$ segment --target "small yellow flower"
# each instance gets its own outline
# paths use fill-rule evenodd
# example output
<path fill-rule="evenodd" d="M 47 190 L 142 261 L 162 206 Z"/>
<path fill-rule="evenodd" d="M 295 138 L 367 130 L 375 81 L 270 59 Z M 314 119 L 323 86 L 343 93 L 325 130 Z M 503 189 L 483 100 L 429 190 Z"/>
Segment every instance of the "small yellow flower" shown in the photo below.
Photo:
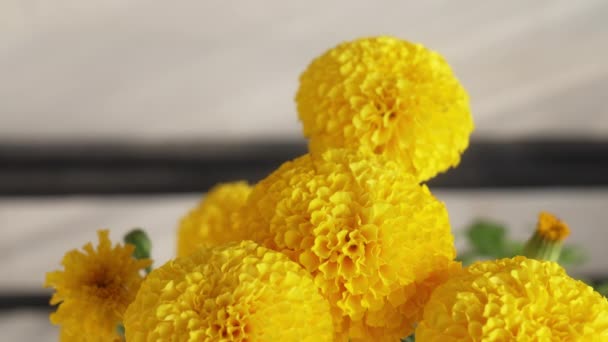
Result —
<path fill-rule="evenodd" d="M 426 186 L 421 186 L 396 163 L 373 155 L 363 155 L 347 150 L 330 150 L 320 156 L 306 155 L 284 165 L 255 186 L 245 207 L 250 222 L 251 236 L 264 245 L 285 254 L 305 267 L 311 274 L 332 307 L 337 341 L 395 341 L 411 333 L 433 288 L 443 281 L 451 268 L 458 267 L 452 263 L 455 253 L 446 207 L 431 194 Z"/>
<path fill-rule="evenodd" d="M 252 188 L 244 181 L 230 183 L 220 184 L 211 189 L 207 194 L 200 202 L 197 207 L 190 211 L 186 216 L 181 219 L 178 234 L 178 241 L 177 256 L 185 256 L 195 251 L 201 247 L 210 247 L 232 241 L 240 241 L 247 238 L 244 233 L 235 222 L 236 218 L 235 214 L 245 202 Z"/>
<path fill-rule="evenodd" d="M 541 212 L 539 215 L 537 229 L 538 233 L 545 239 L 552 241 L 562 241 L 570 235 L 570 230 L 567 224 L 558 219 L 557 217 L 550 213 L 546 212 Z"/>
<path fill-rule="evenodd" d="M 72 250 L 65 255 L 62 261 L 65 270 L 47 273 L 45 287 L 52 287 L 56 290 L 51 299 L 51 305 L 59 304 L 57 311 L 50 315 L 51 322 L 61 326 L 61 341 L 68 341 L 76 339 L 80 341 L 111 341 L 120 337 L 116 331 L 117 325 L 121 322 L 123 314 L 130 302 L 134 299 L 142 280 L 141 270 L 152 264 L 150 260 L 137 260 L 132 257 L 134 246 L 130 245 L 123 246 L 119 245 L 112 247 L 108 230 L 98 230 L 99 244 L 96 250 L 90 242 L 83 247 L 84 251 Z"/>
<path fill-rule="evenodd" d="M 384 154 L 398 161 L 420 181 L 428 180 L 437 174 L 459 164 L 461 153 L 467 148 L 473 125 L 467 93 L 453 74 L 450 67 L 441 55 L 418 44 L 413 44 L 396 38 L 384 37 L 365 38 L 343 43 L 321 55 L 312 62 L 300 77 L 300 85 L 296 98 L 299 116 L 303 124 L 304 135 L 310 138 L 310 151 L 316 153 L 331 148 L 351 148 L 378 154 Z"/>
<path fill-rule="evenodd" d="M 124 320 L 127 341 L 311 341 L 331 341 L 333 330 L 328 304 L 320 295 L 311 277 L 305 270 L 282 254 L 261 247 L 250 241 L 241 241 L 211 248 L 201 248 L 188 256 L 178 258 L 151 272 L 142 285 L 135 300 L 128 308 Z"/>
<path fill-rule="evenodd" d="M 524 247 L 523 255 L 530 258 L 541 260 L 554 261 L 558 261 L 561 253 L 563 242 L 570 233 L 570 230 L 567 224 L 563 222 L 553 215 L 547 212 L 541 212 L 539 215 L 537 227 L 534 233 Z"/>
<path fill-rule="evenodd" d="M 436 341 L 608 341 L 608 301 L 584 283 L 570 278 L 558 263 L 529 259 L 522 257 L 516 257 L 512 259 L 478 262 L 465 269 L 460 275 L 453 277 L 434 291 L 424 310 L 424 316 L 416 330 L 416 340 L 421 342 Z"/>

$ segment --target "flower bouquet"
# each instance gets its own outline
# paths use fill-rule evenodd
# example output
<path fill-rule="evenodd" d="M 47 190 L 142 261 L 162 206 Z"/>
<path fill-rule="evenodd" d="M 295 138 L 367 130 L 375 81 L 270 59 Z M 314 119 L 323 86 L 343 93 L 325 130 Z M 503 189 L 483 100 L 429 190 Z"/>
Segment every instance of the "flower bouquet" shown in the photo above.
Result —
<path fill-rule="evenodd" d="M 145 233 L 137 229 L 126 236 L 124 244 L 112 245 L 107 229 L 100 231 L 97 249 L 90 243 L 65 255 L 62 270 L 48 273 L 45 286 L 56 289 L 50 304 L 58 305 L 50 320 L 60 326 L 61 341 L 397 341 L 404 339 L 427 341 L 608 341 L 608 300 L 586 284 L 569 277 L 558 263 L 563 239 L 569 234 L 568 226 L 551 214 L 541 213 L 536 231 L 517 256 L 475 262 L 465 267 L 457 259 L 447 209 L 423 183 L 459 163 L 461 154 L 467 148 L 473 125 L 467 93 L 441 55 L 422 46 L 391 37 L 373 37 L 342 43 L 315 59 L 302 74 L 295 101 L 305 136 L 309 139 L 309 153 L 287 162 L 255 185 L 239 182 L 221 184 L 212 189 L 198 206 L 185 215 L 179 223 L 176 258 L 152 270 L 150 256 L 151 244 Z"/>

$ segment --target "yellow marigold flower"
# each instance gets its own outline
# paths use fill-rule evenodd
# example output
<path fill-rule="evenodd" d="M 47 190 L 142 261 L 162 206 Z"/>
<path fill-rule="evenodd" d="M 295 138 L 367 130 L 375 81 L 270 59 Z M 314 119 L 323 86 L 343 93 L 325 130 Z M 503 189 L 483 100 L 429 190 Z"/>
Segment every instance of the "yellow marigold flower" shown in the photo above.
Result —
<path fill-rule="evenodd" d="M 137 260 L 132 257 L 134 246 L 130 245 L 117 245 L 113 247 L 109 238 L 109 230 L 98 230 L 99 244 L 96 250 L 90 242 L 83 247 L 84 251 L 72 250 L 64 256 L 62 263 L 64 270 L 47 273 L 45 287 L 52 287 L 56 290 L 51 299 L 51 305 L 59 304 L 57 311 L 50 315 L 51 322 L 61 326 L 61 333 L 60 340 L 65 341 L 75 340 L 82 341 L 110 341 L 120 338 L 116 330 L 129 303 L 134 299 L 142 280 L 141 270 L 152 264 L 150 260 Z"/>
<path fill-rule="evenodd" d="M 541 212 L 538 219 L 537 230 L 540 235 L 544 238 L 551 241 L 562 241 L 570 235 L 570 230 L 567 224 L 558 219 L 557 217 L 550 213 L 546 212 Z"/>
<path fill-rule="evenodd" d="M 453 341 L 608 341 L 608 301 L 584 283 L 570 278 L 561 266 L 554 262 L 540 261 L 523 257 L 516 258 L 479 262 L 470 266 L 459 275 L 453 277 L 434 291 L 424 310 L 424 317 L 416 329 L 416 340 L 421 342 L 432 341 L 448 342 Z"/>
<path fill-rule="evenodd" d="M 124 320 L 127 341 L 323 341 L 330 341 L 333 333 L 332 323 L 327 301 L 321 297 L 309 274 L 302 268 L 283 255 L 259 246 L 251 241 L 241 241 L 211 248 L 202 248 L 188 256 L 178 258 L 151 272 L 142 285 L 135 300 L 128 308 Z"/>
<path fill-rule="evenodd" d="M 453 74 L 450 67 L 441 55 L 422 46 L 391 37 L 377 37 L 360 39 L 340 44 L 314 60 L 300 77 L 300 85 L 296 98 L 299 116 L 303 124 L 304 135 L 310 138 L 310 148 L 312 152 L 324 151 L 329 148 L 356 148 L 373 153 L 384 154 L 398 161 L 420 181 L 427 180 L 459 163 L 461 153 L 466 149 L 473 126 L 467 93 Z"/>
<path fill-rule="evenodd" d="M 234 222 L 236 218 L 235 214 L 245 202 L 252 188 L 244 181 L 220 184 L 211 189 L 207 194 L 200 202 L 197 207 L 190 211 L 186 216 L 181 219 L 178 234 L 178 247 L 177 252 L 178 256 L 185 256 L 195 251 L 201 247 L 210 247 L 232 241 L 240 241 L 247 238 L 244 233 Z"/>
<path fill-rule="evenodd" d="M 563 242 L 570 233 L 568 225 L 560 220 L 555 216 L 547 212 L 541 212 L 539 215 L 538 222 L 536 230 L 524 247 L 523 254 L 527 257 L 542 260 L 553 261 L 557 261 L 561 253 Z"/>
<path fill-rule="evenodd" d="M 254 238 L 270 248 L 280 251 L 301 264 L 313 275 L 315 282 L 332 306 L 337 340 L 395 341 L 412 333 L 415 322 L 421 317 L 422 308 L 432 289 L 446 277 L 449 269 L 457 266 L 452 263 L 455 253 L 447 212 L 443 204 L 433 197 L 426 186 L 421 186 L 395 162 L 370 155 L 363 155 L 347 150 L 330 150 L 320 156 L 306 155 L 283 165 L 275 172 L 255 186 L 245 206 Z"/>

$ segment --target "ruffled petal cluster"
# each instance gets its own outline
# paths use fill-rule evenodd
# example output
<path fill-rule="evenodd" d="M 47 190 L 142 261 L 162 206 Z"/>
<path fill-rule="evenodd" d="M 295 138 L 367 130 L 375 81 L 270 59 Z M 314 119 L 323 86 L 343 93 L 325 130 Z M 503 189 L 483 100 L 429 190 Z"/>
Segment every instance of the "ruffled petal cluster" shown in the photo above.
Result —
<path fill-rule="evenodd" d="M 132 257 L 134 246 L 130 245 L 120 245 L 112 246 L 107 229 L 98 232 L 99 244 L 96 250 L 90 242 L 83 247 L 84 251 L 74 250 L 67 253 L 62 260 L 64 270 L 47 273 L 45 287 L 54 287 L 56 292 L 52 295 L 51 304 L 59 304 L 57 311 L 51 314 L 50 318 L 51 322 L 61 326 L 60 341 L 112 341 L 120 338 L 116 329 L 121 320 L 127 307 L 135 297 L 142 281 L 141 270 L 152 264 L 150 260 L 137 260 Z"/>
<path fill-rule="evenodd" d="M 427 180 L 451 167 L 458 165 L 461 153 L 467 148 L 473 125 L 467 93 L 453 74 L 450 67 L 441 55 L 422 46 L 391 37 L 377 37 L 360 39 L 340 44 L 314 60 L 300 77 L 300 85 L 296 98 L 299 116 L 303 124 L 304 135 L 310 138 L 310 148 L 312 152 L 320 152 L 332 148 L 354 148 L 370 153 L 383 154 L 400 162 L 408 172 L 420 181 Z"/>
<path fill-rule="evenodd" d="M 233 241 L 240 241 L 248 238 L 235 222 L 237 220 L 237 213 L 245 202 L 252 188 L 244 181 L 237 182 L 220 184 L 211 189 L 195 208 L 190 211 L 186 216 L 181 219 L 178 231 L 178 245 L 177 252 L 178 256 L 185 256 L 195 251 L 201 247 L 210 247 Z"/>
<path fill-rule="evenodd" d="M 327 301 L 320 295 L 310 275 L 299 265 L 289 260 L 286 256 L 259 246 L 250 240 L 211 248 L 202 248 L 188 256 L 178 258 L 151 272 L 142 285 L 135 300 L 126 311 L 124 321 L 127 341 L 311 341 L 331 341 L 333 334 L 332 322 Z"/>
<path fill-rule="evenodd" d="M 266 246 L 285 254 L 305 267 L 332 307 L 337 340 L 395 341 L 411 333 L 431 290 L 446 278 L 450 269 L 458 266 L 452 262 L 455 255 L 454 246 L 446 209 L 429 191 L 393 161 L 372 155 L 364 155 L 347 150 L 331 150 L 321 155 L 306 155 L 285 164 L 254 187 L 245 209 L 249 211 L 250 235 Z"/>
<path fill-rule="evenodd" d="M 470 266 L 457 276 L 453 277 L 434 291 L 424 311 L 424 317 L 416 330 L 416 341 L 431 341 L 608 341 L 608 301 L 584 283 L 570 278 L 561 266 L 553 262 L 541 261 L 519 257 L 509 259 L 479 262 Z"/>

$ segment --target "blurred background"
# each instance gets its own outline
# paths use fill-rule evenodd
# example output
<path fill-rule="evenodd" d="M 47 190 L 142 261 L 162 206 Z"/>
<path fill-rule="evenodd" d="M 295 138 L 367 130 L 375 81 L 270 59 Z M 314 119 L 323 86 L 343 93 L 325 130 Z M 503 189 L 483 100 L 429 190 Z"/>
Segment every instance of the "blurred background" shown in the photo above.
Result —
<path fill-rule="evenodd" d="M 63 253 L 94 239 L 96 230 L 107 226 L 118 241 L 127 230 L 137 226 L 147 228 L 155 243 L 153 255 L 159 265 L 174 255 L 176 222 L 214 183 L 239 179 L 258 180 L 282 162 L 305 152 L 307 146 L 301 135 L 293 101 L 300 74 L 312 58 L 340 42 L 363 36 L 387 34 L 422 43 L 444 55 L 470 93 L 476 129 L 461 166 L 430 182 L 431 190 L 448 205 L 454 231 L 462 246 L 462 230 L 476 218 L 486 217 L 509 226 L 511 237 L 523 239 L 529 235 L 540 209 L 554 212 L 570 224 L 573 231 L 569 241 L 585 247 L 589 261 L 568 271 L 575 275 L 593 279 L 608 278 L 605 246 L 608 241 L 608 109 L 608 1 L 512 1 L 504 2 L 432 0 L 423 2 L 373 1 L 188 1 L 175 2 L 140 0 L 74 1 L 3 0 L 0 4 L 0 292 L 0 330 L 8 340 L 54 340 L 56 332 L 47 320 L 49 291 L 41 288 L 45 272 L 58 268 Z"/>

